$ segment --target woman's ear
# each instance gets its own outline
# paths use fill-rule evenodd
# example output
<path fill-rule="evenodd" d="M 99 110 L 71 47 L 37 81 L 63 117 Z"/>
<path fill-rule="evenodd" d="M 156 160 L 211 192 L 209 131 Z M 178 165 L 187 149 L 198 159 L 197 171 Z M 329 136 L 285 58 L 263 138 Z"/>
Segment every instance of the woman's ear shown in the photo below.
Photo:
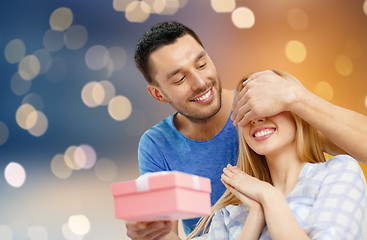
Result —
<path fill-rule="evenodd" d="M 162 95 L 160 90 L 155 86 L 151 84 L 148 84 L 147 89 L 147 90 L 151 96 L 157 100 L 158 101 L 162 103 L 166 103 L 168 102 L 164 96 Z"/>

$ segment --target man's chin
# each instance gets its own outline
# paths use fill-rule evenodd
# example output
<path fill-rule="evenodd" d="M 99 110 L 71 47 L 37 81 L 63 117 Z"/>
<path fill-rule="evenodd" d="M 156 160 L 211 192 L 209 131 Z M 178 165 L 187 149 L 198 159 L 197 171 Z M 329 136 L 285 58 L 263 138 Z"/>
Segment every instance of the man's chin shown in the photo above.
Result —
<path fill-rule="evenodd" d="M 218 108 L 210 113 L 204 114 L 192 115 L 181 113 L 180 113 L 188 119 L 195 122 L 205 122 L 207 121 L 216 115 L 219 111 L 221 107 L 220 105 Z"/>

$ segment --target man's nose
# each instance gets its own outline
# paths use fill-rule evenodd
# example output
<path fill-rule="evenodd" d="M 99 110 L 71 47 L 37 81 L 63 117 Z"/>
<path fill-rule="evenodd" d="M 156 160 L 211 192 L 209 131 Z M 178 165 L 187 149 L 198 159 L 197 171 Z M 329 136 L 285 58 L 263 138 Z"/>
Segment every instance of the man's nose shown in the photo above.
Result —
<path fill-rule="evenodd" d="M 192 76 L 192 80 L 191 85 L 193 90 L 201 89 L 205 89 L 206 87 L 206 81 L 204 77 L 197 73 L 193 73 Z"/>

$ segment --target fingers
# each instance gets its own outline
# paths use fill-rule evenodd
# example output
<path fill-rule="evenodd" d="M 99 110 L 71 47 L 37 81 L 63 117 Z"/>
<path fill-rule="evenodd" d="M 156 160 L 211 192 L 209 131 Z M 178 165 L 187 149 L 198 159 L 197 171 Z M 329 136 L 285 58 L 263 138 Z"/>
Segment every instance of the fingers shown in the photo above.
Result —
<path fill-rule="evenodd" d="M 240 121 L 252 110 L 253 106 L 253 101 L 250 101 L 250 100 L 254 94 L 250 91 L 249 87 L 246 85 L 237 96 L 234 103 L 233 102 L 231 120 L 232 120 L 234 125 L 237 126 Z M 246 121 L 247 124 L 250 121 L 247 116 Z"/>
<path fill-rule="evenodd" d="M 267 71 L 258 72 L 251 75 L 247 80 L 243 82 L 243 88 L 238 94 L 233 104 L 232 109 L 233 112 L 231 116 L 232 121 L 235 126 L 243 126 L 249 123 L 253 119 L 255 119 L 259 116 L 256 116 L 256 111 L 253 111 L 255 105 L 260 103 L 256 92 L 253 92 L 254 87 L 258 91 L 267 83 L 261 83 L 261 79 L 265 80 L 276 74 L 270 70 L 265 70 Z M 255 85 L 251 83 L 255 80 L 257 80 Z M 253 101 L 249 101 L 252 99 Z"/>
<path fill-rule="evenodd" d="M 237 168 L 239 167 L 233 167 L 232 165 L 228 164 L 223 170 L 223 175 L 222 173 L 221 179 L 228 185 L 232 187 L 233 187 L 231 183 L 234 182 L 232 181 L 235 176 L 238 172 L 239 170 L 240 172 L 242 171 Z"/>
<path fill-rule="evenodd" d="M 130 222 L 126 223 L 127 233 L 128 237 L 132 239 L 151 240 L 158 239 L 160 239 L 156 237 L 167 235 L 171 230 L 172 223 L 169 221 L 159 221 L 155 222 L 140 222 L 136 223 Z"/>
<path fill-rule="evenodd" d="M 239 122 L 243 120 L 243 118 L 247 116 L 251 110 L 251 105 L 248 101 L 247 97 L 245 96 L 241 96 L 243 97 L 238 97 L 236 107 L 235 107 L 231 116 L 231 118 L 233 122 L 234 125 L 237 126 Z M 249 118 L 246 118 L 246 122 L 250 122 L 247 119 Z"/>
<path fill-rule="evenodd" d="M 235 117 L 238 110 L 237 108 L 238 108 L 240 100 L 244 101 L 243 100 L 243 98 L 247 91 L 247 89 L 245 86 L 239 93 L 238 92 L 234 102 L 232 106 L 232 109 L 233 113 L 231 117 L 233 121 L 234 118 L 232 117 Z"/>
<path fill-rule="evenodd" d="M 171 231 L 171 225 L 165 225 L 164 227 L 147 235 L 146 236 L 144 239 L 155 240 L 160 240 L 165 236 Z"/>
<path fill-rule="evenodd" d="M 241 192 L 232 186 L 228 184 L 222 179 L 221 179 L 223 183 L 230 192 L 234 195 L 235 195 L 237 199 L 238 199 L 244 204 L 251 210 L 252 209 L 256 209 L 262 211 L 262 208 L 260 204 L 256 201 L 252 199 L 245 194 Z"/>

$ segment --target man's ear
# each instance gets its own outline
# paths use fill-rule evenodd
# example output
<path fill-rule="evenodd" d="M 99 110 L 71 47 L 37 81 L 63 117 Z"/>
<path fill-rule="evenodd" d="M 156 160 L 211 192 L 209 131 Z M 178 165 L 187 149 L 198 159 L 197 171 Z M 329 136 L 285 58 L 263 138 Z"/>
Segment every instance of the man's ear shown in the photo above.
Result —
<path fill-rule="evenodd" d="M 160 90 L 155 86 L 151 84 L 148 84 L 147 89 L 147 90 L 151 96 L 157 100 L 158 101 L 162 103 L 166 103 L 168 102 L 164 96 L 162 95 Z"/>

